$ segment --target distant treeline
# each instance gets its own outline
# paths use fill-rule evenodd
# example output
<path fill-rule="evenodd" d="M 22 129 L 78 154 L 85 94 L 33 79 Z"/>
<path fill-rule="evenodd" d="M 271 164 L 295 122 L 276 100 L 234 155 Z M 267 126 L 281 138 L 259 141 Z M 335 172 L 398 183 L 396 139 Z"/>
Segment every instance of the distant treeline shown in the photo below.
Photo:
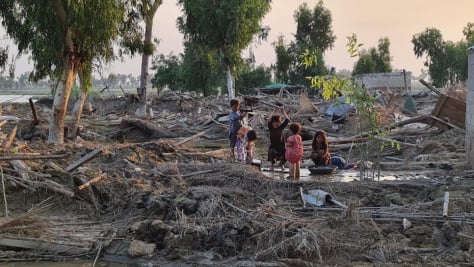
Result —
<path fill-rule="evenodd" d="M 54 85 L 52 81 L 48 79 L 37 81 L 39 82 L 33 82 L 29 80 L 29 72 L 26 72 L 15 78 L 12 78 L 8 75 L 4 73 L 0 75 L 0 90 L 22 90 L 49 89 L 53 87 Z M 126 89 L 135 88 L 139 87 L 139 76 L 134 76 L 131 74 L 111 74 L 107 77 L 103 77 L 101 78 L 93 77 L 93 86 L 94 90 L 100 90 L 106 87 L 111 88 L 121 88 Z"/>

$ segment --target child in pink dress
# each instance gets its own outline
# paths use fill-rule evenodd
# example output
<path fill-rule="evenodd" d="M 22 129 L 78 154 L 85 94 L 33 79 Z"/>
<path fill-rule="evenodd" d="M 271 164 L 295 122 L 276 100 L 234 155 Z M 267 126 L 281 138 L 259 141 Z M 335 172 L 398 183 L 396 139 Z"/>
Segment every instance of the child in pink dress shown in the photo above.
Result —
<path fill-rule="evenodd" d="M 289 166 L 289 171 L 290 175 L 286 179 L 298 180 L 300 177 L 300 171 L 301 161 L 304 153 L 302 139 L 299 133 L 301 130 L 301 126 L 298 122 L 294 122 L 290 124 L 289 128 L 292 134 L 292 135 L 287 138 L 286 145 L 286 151 L 285 156 L 286 160 L 290 163 Z"/>

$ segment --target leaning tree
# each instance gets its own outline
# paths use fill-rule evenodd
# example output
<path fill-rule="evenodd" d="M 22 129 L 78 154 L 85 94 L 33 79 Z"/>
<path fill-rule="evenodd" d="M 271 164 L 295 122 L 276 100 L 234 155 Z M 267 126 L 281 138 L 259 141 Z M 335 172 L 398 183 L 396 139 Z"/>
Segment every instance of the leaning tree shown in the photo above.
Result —
<path fill-rule="evenodd" d="M 34 63 L 33 78 L 38 79 L 48 76 L 58 80 L 59 85 L 56 89 L 53 104 L 53 112 L 49 127 L 48 143 L 62 145 L 64 141 L 65 118 L 71 90 L 76 78 L 77 74 L 82 72 L 84 78 L 91 77 L 89 67 L 95 59 L 101 58 L 107 61 L 112 59 L 114 54 L 113 43 L 120 34 L 120 26 L 124 20 L 124 6 L 122 1 L 109 0 L 93 1 L 64 1 L 58 0 L 46 1 L 24 0 L 1 0 L 0 5 L 0 16 L 8 34 L 15 42 L 20 53 L 30 53 Z"/>

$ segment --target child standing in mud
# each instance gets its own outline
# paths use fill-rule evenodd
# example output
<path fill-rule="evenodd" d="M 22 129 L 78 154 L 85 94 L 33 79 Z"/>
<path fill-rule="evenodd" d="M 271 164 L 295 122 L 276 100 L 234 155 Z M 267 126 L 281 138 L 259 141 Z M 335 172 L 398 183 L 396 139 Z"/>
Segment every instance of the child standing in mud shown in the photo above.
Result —
<path fill-rule="evenodd" d="M 270 140 L 270 144 L 268 152 L 268 159 L 271 163 L 271 171 L 275 170 L 274 169 L 274 164 L 279 160 L 278 166 L 284 169 L 284 165 L 286 161 L 285 156 L 286 147 L 285 146 L 285 139 L 283 131 L 290 121 L 288 115 L 283 107 L 279 109 L 281 109 L 285 119 L 282 123 L 281 120 L 280 115 L 277 114 L 276 110 L 273 112 L 268 123 L 269 134 Z"/>
<path fill-rule="evenodd" d="M 286 151 L 285 155 L 286 159 L 290 162 L 289 169 L 289 175 L 286 179 L 293 180 L 298 180 L 300 177 L 300 166 L 304 151 L 303 148 L 302 138 L 299 134 L 301 130 L 301 126 L 298 122 L 294 122 L 290 124 L 289 128 L 292 134 L 292 135 L 288 137 L 286 144 Z"/>
<path fill-rule="evenodd" d="M 329 165 L 330 163 L 330 158 L 329 147 L 326 133 L 322 130 L 318 130 L 314 135 L 312 143 L 312 148 L 311 159 L 314 163 L 316 165 Z"/>
<path fill-rule="evenodd" d="M 240 101 L 237 99 L 232 99 L 231 101 L 230 99 L 230 104 L 231 110 L 229 114 L 229 130 L 230 152 L 230 157 L 231 159 L 235 159 L 235 148 L 237 140 L 237 133 L 242 126 L 243 124 L 242 120 L 246 115 L 246 113 L 240 113 L 239 111 L 240 105 Z"/>
<path fill-rule="evenodd" d="M 236 148 L 237 160 L 242 163 L 251 164 L 253 160 L 254 156 L 255 145 L 257 137 L 256 131 L 251 128 L 252 127 L 246 126 L 242 126 L 237 133 L 237 139 L 235 147 Z"/>

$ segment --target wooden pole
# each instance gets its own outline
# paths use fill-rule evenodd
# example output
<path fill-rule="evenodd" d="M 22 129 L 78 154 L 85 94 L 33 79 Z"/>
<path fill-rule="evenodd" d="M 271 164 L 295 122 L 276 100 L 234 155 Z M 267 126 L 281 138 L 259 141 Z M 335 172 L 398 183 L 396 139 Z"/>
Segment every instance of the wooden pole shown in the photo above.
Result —
<path fill-rule="evenodd" d="M 469 169 L 474 169 L 474 46 L 472 46 L 467 49 L 468 55 L 468 78 L 467 85 L 466 108 L 465 122 L 466 130 L 465 142 L 466 158 L 466 164 Z"/>
<path fill-rule="evenodd" d="M 445 217 L 445 219 L 448 215 L 449 197 L 449 192 L 445 192 L 444 196 L 443 211 L 443 217 Z"/>

